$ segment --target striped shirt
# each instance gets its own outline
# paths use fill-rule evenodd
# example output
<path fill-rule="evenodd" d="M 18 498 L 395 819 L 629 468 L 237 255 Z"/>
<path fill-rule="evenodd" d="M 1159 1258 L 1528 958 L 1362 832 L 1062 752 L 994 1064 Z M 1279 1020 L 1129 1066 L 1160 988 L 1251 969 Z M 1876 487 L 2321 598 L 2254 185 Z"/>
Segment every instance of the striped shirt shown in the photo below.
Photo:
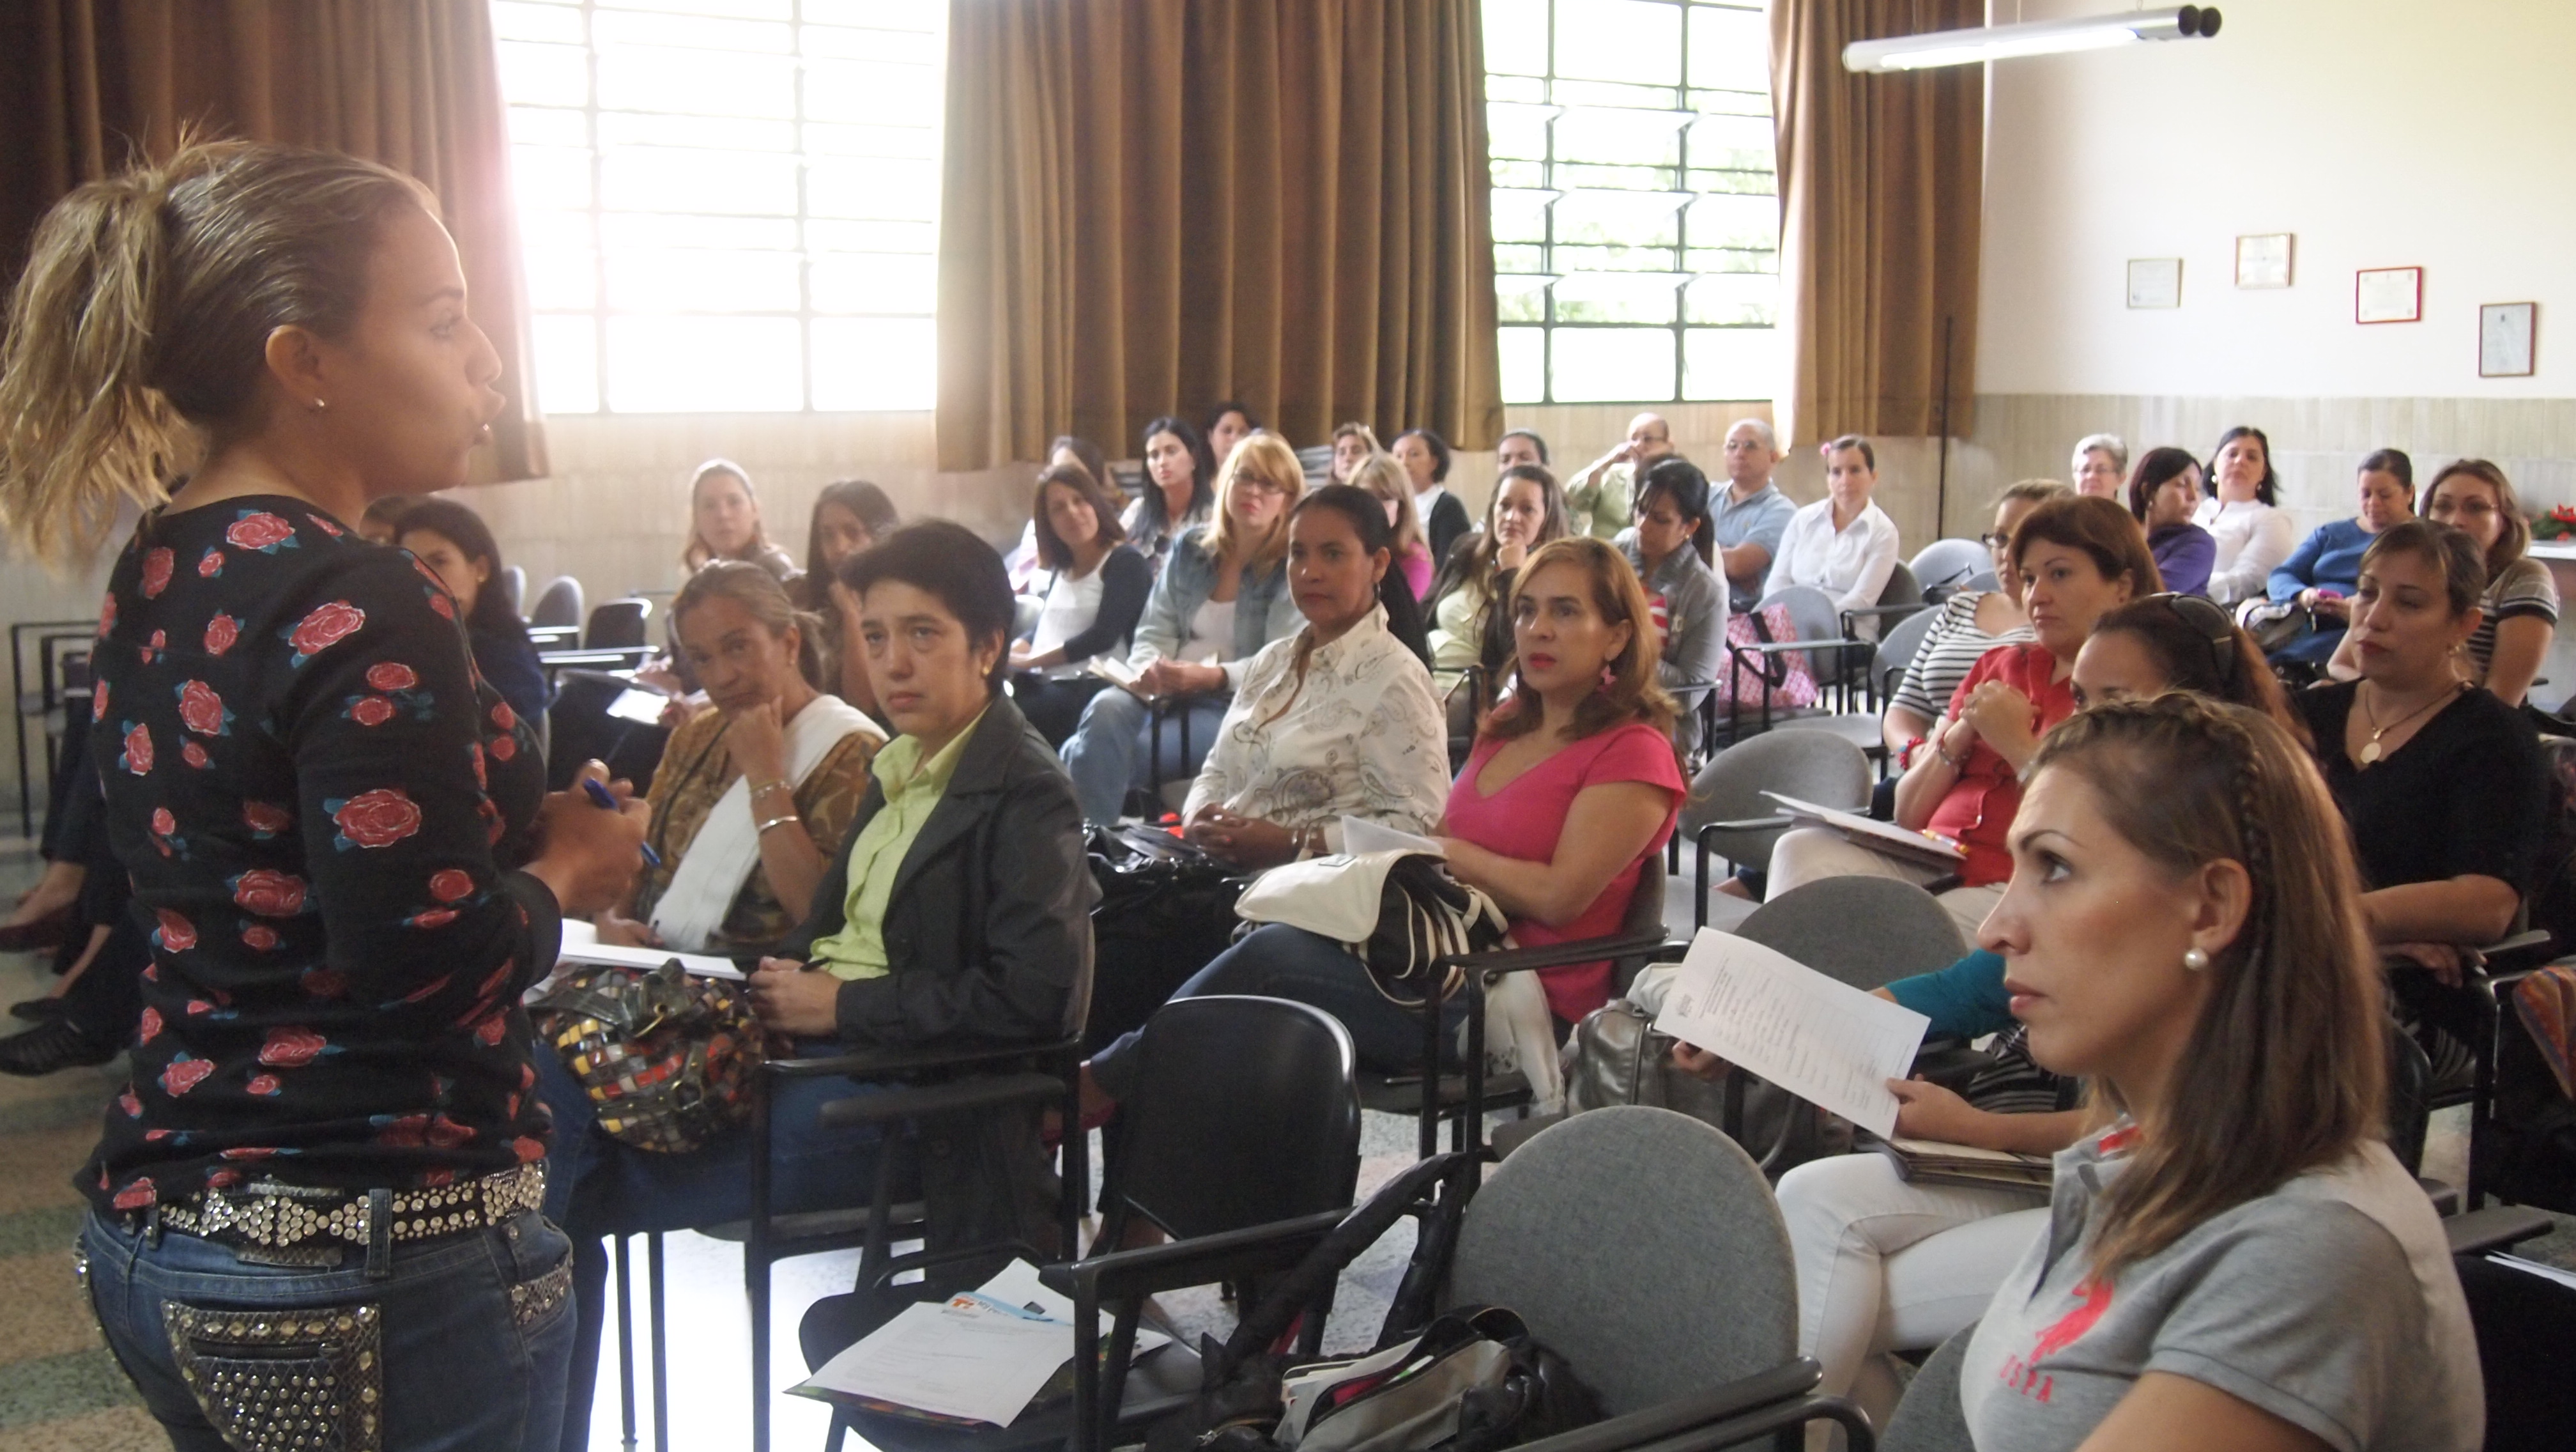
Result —
<path fill-rule="evenodd" d="M 2036 637 L 2026 625 L 1991 636 L 1976 627 L 1977 608 L 1984 595 L 1964 593 L 1950 597 L 1922 640 L 1890 702 L 1913 712 L 1927 721 L 1937 720 L 1980 656 L 1997 645 L 2034 642 Z"/>
<path fill-rule="evenodd" d="M 2539 617 L 2554 627 L 2560 613 L 2560 599 L 2550 571 L 2543 563 L 2526 556 L 2508 565 L 2490 582 L 2480 602 L 2483 618 L 2466 645 L 2481 684 L 2489 667 L 2500 621 L 2525 616 Z"/>

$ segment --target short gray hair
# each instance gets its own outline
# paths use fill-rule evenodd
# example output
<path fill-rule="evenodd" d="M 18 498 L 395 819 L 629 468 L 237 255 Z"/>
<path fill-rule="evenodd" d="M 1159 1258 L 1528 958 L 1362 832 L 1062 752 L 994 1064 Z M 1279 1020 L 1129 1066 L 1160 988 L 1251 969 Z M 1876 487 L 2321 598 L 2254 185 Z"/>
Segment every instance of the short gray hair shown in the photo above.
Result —
<path fill-rule="evenodd" d="M 1737 428 L 1750 428 L 1764 447 L 1776 454 L 1782 452 L 1775 431 L 1770 423 L 1759 418 L 1748 417 L 1735 421 L 1728 429 L 1729 435 Z"/>
<path fill-rule="evenodd" d="M 2110 454 L 2118 471 L 2125 476 L 2129 465 L 2129 448 L 2119 436 L 2107 433 L 2095 433 L 2083 437 L 2075 446 L 2070 460 L 2075 471 L 2081 474 L 2087 454 L 2099 448 Z"/>

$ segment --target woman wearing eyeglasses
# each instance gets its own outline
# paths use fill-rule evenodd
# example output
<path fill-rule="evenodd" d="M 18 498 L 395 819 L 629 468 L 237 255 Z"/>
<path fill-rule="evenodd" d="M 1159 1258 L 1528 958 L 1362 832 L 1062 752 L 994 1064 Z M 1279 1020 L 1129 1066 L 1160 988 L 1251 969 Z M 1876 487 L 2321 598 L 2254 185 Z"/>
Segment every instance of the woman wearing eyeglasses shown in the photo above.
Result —
<path fill-rule="evenodd" d="M 2456 662 L 2465 677 L 2513 707 L 2523 704 L 2553 640 L 2561 602 L 2550 568 L 2528 555 L 2530 532 L 2511 484 L 2498 466 L 2483 459 L 2463 459 L 2439 470 L 2424 495 L 2423 517 L 2461 530 L 2483 551 L 2488 581 L 2479 599 L 2480 619 Z M 2336 680 L 2353 680 L 2362 674 L 2357 644 L 2349 632 L 2328 668 Z"/>

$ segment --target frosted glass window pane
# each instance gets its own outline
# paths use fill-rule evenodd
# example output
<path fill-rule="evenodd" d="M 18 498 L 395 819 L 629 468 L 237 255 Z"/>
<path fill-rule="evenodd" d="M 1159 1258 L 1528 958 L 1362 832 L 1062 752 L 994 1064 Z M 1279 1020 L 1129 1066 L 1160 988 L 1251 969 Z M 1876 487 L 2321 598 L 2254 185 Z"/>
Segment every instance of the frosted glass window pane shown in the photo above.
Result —
<path fill-rule="evenodd" d="M 1669 274 L 1624 275 L 1610 274 L 1568 275 L 1555 286 L 1556 322 L 1614 322 L 1651 324 L 1675 321 L 1680 278 Z"/>
<path fill-rule="evenodd" d="M 1647 0 L 1555 0 L 1555 64 L 1556 75 L 1655 85 L 1679 84 L 1682 49 L 1681 6 Z"/>
<path fill-rule="evenodd" d="M 1490 72 L 1539 77 L 1547 73 L 1548 47 L 1548 0 L 1483 0 L 1482 23 L 1486 68 Z"/>
<path fill-rule="evenodd" d="M 807 223 L 805 233 L 809 247 L 818 254 L 837 252 L 931 253 L 935 239 L 935 224 L 929 222 L 876 220 L 817 220 Z"/>
<path fill-rule="evenodd" d="M 939 185 L 938 167 L 934 162 L 877 159 L 856 161 L 818 160 L 809 163 L 807 175 L 807 207 L 813 216 L 935 222 L 938 209 Z"/>
<path fill-rule="evenodd" d="M 1775 197 L 1756 195 L 1705 195 L 1690 205 L 1688 216 L 1688 240 L 1691 247 L 1765 251 L 1777 250 L 1779 207 Z"/>
<path fill-rule="evenodd" d="M 1678 243 L 1677 213 L 1682 197 L 1669 193 L 1586 192 L 1570 192 L 1555 203 L 1556 241 L 1630 247 L 1669 247 Z"/>
<path fill-rule="evenodd" d="M 795 0 L 598 0 L 598 9 L 605 11 L 616 10 L 711 15 L 750 19 L 786 20 L 792 18 Z"/>
<path fill-rule="evenodd" d="M 802 15 L 809 24 L 854 25 L 901 32 L 937 33 L 944 20 L 944 6 L 917 0 L 803 0 Z"/>
<path fill-rule="evenodd" d="M 1775 273 L 1734 272 L 1705 275 L 1690 283 L 1686 320 L 1693 323 L 1769 325 L 1776 321 L 1780 283 Z"/>
<path fill-rule="evenodd" d="M 596 305 L 596 257 L 589 244 L 589 219 L 586 213 L 524 213 L 521 217 L 524 262 L 532 307 L 541 309 L 588 310 Z"/>
<path fill-rule="evenodd" d="M 935 404 L 937 372 L 934 323 L 928 319 L 823 319 L 813 322 L 813 390 L 816 409 L 849 410 L 929 409 Z"/>
<path fill-rule="evenodd" d="M 608 300 L 611 308 L 634 311 L 679 309 L 693 312 L 794 311 L 800 306 L 799 263 L 794 253 L 771 252 L 687 250 L 656 251 L 631 249 L 612 252 L 607 261 Z"/>
<path fill-rule="evenodd" d="M 844 61 L 808 61 L 804 103 L 810 120 L 862 123 L 928 125 L 939 121 L 940 77 L 934 68 L 919 65 Z"/>
<path fill-rule="evenodd" d="M 1493 157 L 1544 161 L 1547 157 L 1547 124 L 1556 112 L 1549 106 L 1488 102 L 1488 156 Z"/>
<path fill-rule="evenodd" d="M 1783 353 L 1778 332 L 1770 328 L 1690 329 L 1685 332 L 1686 397 L 1693 400 L 1758 401 L 1776 398 L 1781 380 Z"/>
<path fill-rule="evenodd" d="M 1547 239 L 1547 208 L 1555 198 L 1552 192 L 1528 190 L 1495 190 L 1490 193 L 1491 222 L 1494 239 L 1499 242 L 1542 242 Z"/>
<path fill-rule="evenodd" d="M 1552 329 L 1552 395 L 1559 402 L 1670 400 L 1676 396 L 1674 336 L 1669 329 L 1585 328 Z"/>
<path fill-rule="evenodd" d="M 522 209 L 537 207 L 579 207 L 589 205 L 592 189 L 591 154 L 588 150 L 556 147 L 515 146 L 512 153 L 511 170 L 514 191 Z"/>
<path fill-rule="evenodd" d="M 804 31 L 803 51 L 809 58 L 830 57 L 853 58 L 926 70 L 934 69 L 943 59 L 940 39 L 935 33 L 877 28 L 819 27 L 809 24 Z"/>
<path fill-rule="evenodd" d="M 1507 403 L 1536 403 L 1544 400 L 1546 330 L 1534 327 L 1505 327 L 1498 330 L 1499 367 L 1502 398 Z"/>
<path fill-rule="evenodd" d="M 584 42 L 582 14 L 577 6 L 558 4 L 533 4 L 512 0 L 495 0 L 490 7 L 496 39 L 563 43 L 578 46 Z"/>
<path fill-rule="evenodd" d="M 594 319 L 589 315 L 535 315 L 531 323 L 539 406 L 547 413 L 590 413 L 598 410 L 597 347 Z"/>
<path fill-rule="evenodd" d="M 702 16 L 641 13 L 602 9 L 594 15 L 592 42 L 603 47 L 614 45 L 647 45 L 786 54 L 795 49 L 791 27 L 782 23 L 725 19 Z"/>
<path fill-rule="evenodd" d="M 804 127 L 805 149 L 814 155 L 922 159 L 937 160 L 937 133 L 932 127 L 915 125 L 832 125 L 815 122 Z"/>
<path fill-rule="evenodd" d="M 678 203 L 698 212 L 794 215 L 797 203 L 797 165 L 794 157 L 640 147 L 605 150 L 602 158 L 603 202 L 617 210 L 655 210 Z"/>
<path fill-rule="evenodd" d="M 598 130 L 600 143 L 606 147 L 653 146 L 705 150 L 794 151 L 797 133 L 792 120 L 752 118 L 656 115 L 611 111 L 599 115 Z"/>
<path fill-rule="evenodd" d="M 1498 319 L 1503 322 L 1544 322 L 1548 279 L 1542 277 L 1529 277 L 1504 274 L 1497 277 Z"/>
<path fill-rule="evenodd" d="M 1769 85 L 1769 30 L 1767 18 L 1759 9 L 1743 10 L 1693 6 L 1688 19 L 1690 81 L 1692 86 L 1767 92 Z"/>
<path fill-rule="evenodd" d="M 1692 124 L 1690 132 L 1690 160 L 1693 168 L 1724 168 L 1770 172 L 1776 169 L 1777 158 L 1773 120 L 1767 115 L 1702 115 Z"/>
<path fill-rule="evenodd" d="M 589 101 L 586 53 L 582 47 L 503 40 L 497 44 L 498 67 L 504 93 L 513 102 L 532 105 L 581 106 Z"/>
<path fill-rule="evenodd" d="M 796 251 L 798 243 L 797 223 L 789 218 L 680 216 L 611 212 L 601 217 L 603 246 L 608 250 L 702 248 L 706 249 Z"/>
<path fill-rule="evenodd" d="M 625 317 L 607 321 L 609 372 L 605 387 L 610 408 L 619 411 L 657 412 L 795 411 L 803 406 L 801 343 L 798 323 L 793 318 Z"/>
<path fill-rule="evenodd" d="M 512 106 L 508 116 L 508 135 L 516 145 L 587 148 L 590 144 L 588 119 L 581 110 L 549 107 Z"/>
<path fill-rule="evenodd" d="M 936 258 L 926 255 L 878 255 L 817 256 L 810 267 L 813 308 L 819 313 L 887 313 L 928 315 L 934 311 L 936 300 Z"/>
<path fill-rule="evenodd" d="M 1557 119 L 1555 126 L 1556 157 L 1558 161 L 1619 163 L 1675 167 L 1681 161 L 1679 139 L 1681 125 L 1690 118 L 1681 113 L 1669 111 L 1573 109 Z"/>
<path fill-rule="evenodd" d="M 644 112 L 742 116 L 792 117 L 796 99 L 796 64 L 793 58 L 666 47 L 602 47 L 598 51 L 599 102 L 603 107 Z"/>

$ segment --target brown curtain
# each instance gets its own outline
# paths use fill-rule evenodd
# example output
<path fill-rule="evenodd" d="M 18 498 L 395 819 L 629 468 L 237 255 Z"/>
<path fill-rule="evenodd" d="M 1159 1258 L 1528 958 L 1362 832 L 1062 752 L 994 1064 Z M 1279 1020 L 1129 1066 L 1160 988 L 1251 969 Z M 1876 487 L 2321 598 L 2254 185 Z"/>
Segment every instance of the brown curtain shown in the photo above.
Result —
<path fill-rule="evenodd" d="M 1782 327 L 1790 339 L 1791 376 L 1777 413 L 1783 439 L 1822 440 L 1846 433 L 1928 436 L 1943 431 L 1942 384 L 1949 379 L 1948 434 L 1963 437 L 1972 427 L 1982 194 L 1983 66 L 1961 66 L 1911 73 L 1857 75 L 1844 70 L 1841 50 L 1851 41 L 1983 25 L 1984 0 L 1772 0 L 1773 86 L 1781 203 Z"/>
<path fill-rule="evenodd" d="M 509 187 L 507 139 L 487 0 L 0 0 L 0 217 L 0 271 L 15 276 L 34 226 L 54 201 L 82 182 L 111 173 L 132 155 L 167 156 L 185 127 L 202 136 L 235 136 L 331 149 L 379 161 L 419 179 L 436 193 L 460 251 L 476 319 L 502 355 L 508 406 L 493 426 L 494 444 L 475 455 L 475 482 L 536 477 L 546 472 L 544 441 L 532 380 L 527 307 Z"/>
<path fill-rule="evenodd" d="M 1382 431 L 1428 425 L 1462 447 L 1487 448 L 1501 432 L 1479 0 L 953 0 L 950 23 L 939 311 L 938 466 L 957 471 L 1040 457 L 1053 434 L 1073 431 L 1125 456 L 1150 418 L 1238 397 L 1294 442 L 1321 443 L 1342 419 L 1366 420 Z"/>

